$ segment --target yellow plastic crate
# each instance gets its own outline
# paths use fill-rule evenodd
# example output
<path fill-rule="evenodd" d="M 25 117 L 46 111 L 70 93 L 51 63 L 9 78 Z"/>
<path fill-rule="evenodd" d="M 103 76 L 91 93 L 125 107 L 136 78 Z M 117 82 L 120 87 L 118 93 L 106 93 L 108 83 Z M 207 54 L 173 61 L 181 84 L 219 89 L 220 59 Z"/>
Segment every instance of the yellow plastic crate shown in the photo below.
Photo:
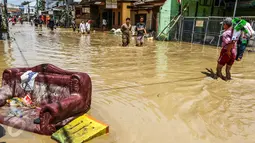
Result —
<path fill-rule="evenodd" d="M 83 115 L 75 119 L 71 122 L 69 123 L 65 126 L 54 133 L 53 132 L 52 137 L 55 141 L 56 140 L 61 143 L 80 143 L 85 142 L 93 138 L 100 136 L 109 132 L 109 126 L 102 123 L 93 118 L 86 114 Z"/>

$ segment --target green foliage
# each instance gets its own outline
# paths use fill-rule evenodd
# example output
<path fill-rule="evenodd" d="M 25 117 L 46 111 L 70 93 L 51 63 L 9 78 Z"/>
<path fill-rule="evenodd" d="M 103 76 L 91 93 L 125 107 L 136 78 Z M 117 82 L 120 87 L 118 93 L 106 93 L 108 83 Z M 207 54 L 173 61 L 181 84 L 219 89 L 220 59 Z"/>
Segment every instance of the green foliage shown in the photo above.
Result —
<path fill-rule="evenodd" d="M 38 0 L 38 10 L 43 10 L 41 11 L 45 10 L 45 1 L 43 0 Z"/>
<path fill-rule="evenodd" d="M 3 12 L 2 15 L 2 24 L 0 28 L 1 31 L 6 31 L 7 30 L 7 26 L 6 23 L 7 17 L 5 13 Z M 4 11 L 4 9 L 2 9 L 3 11 Z"/>
<path fill-rule="evenodd" d="M 30 3 L 29 1 L 25 1 L 20 4 L 22 5 L 26 5 Z"/>

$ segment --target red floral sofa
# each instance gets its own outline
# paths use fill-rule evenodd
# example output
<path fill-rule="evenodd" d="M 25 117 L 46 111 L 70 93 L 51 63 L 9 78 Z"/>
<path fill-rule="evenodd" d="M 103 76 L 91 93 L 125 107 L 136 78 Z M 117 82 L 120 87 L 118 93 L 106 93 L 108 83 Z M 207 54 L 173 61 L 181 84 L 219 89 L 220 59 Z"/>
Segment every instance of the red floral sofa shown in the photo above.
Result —
<path fill-rule="evenodd" d="M 91 102 L 91 98 L 92 86 L 90 77 L 86 73 L 76 72 L 72 72 L 61 69 L 51 64 L 43 64 L 30 68 L 13 68 L 4 70 L 2 77 L 2 87 L 0 90 L 0 123 L 20 129 L 26 130 L 28 131 L 46 135 L 50 135 L 58 129 L 66 124 L 70 121 L 77 116 L 86 112 L 90 109 Z M 31 96 L 32 100 L 39 108 L 18 107 L 18 109 L 22 111 L 23 115 L 22 117 L 14 116 L 10 116 L 10 107 L 6 105 L 6 100 L 15 97 L 24 97 L 25 93 L 20 85 L 21 81 L 20 76 L 28 70 L 39 73 L 35 79 L 34 89 Z M 34 122 L 35 119 L 39 119 L 39 123 Z"/>

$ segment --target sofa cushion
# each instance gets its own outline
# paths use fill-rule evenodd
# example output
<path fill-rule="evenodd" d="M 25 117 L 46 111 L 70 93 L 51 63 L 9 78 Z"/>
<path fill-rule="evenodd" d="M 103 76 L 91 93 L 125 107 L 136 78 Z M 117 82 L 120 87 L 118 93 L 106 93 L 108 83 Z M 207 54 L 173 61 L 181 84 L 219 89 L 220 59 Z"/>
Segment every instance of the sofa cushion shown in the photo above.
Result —
<path fill-rule="evenodd" d="M 11 110 L 12 110 L 10 106 L 2 106 L 0 109 L 0 123 L 11 126 L 12 127 L 28 131 L 38 133 L 40 133 L 40 124 L 36 124 L 35 125 L 34 120 L 39 118 L 40 108 L 35 108 L 21 107 L 17 107 L 18 110 L 21 111 L 22 115 L 22 117 L 13 115 L 11 112 Z M 68 118 L 54 125 L 58 129 L 62 127 L 71 121 L 75 118 L 79 116 L 79 114 L 76 115 L 76 116 Z"/>
<path fill-rule="evenodd" d="M 52 84 L 47 84 L 39 82 L 35 82 L 34 89 L 34 90 L 32 93 L 32 94 L 31 98 L 34 104 L 38 105 L 38 106 L 47 104 L 56 102 L 61 100 L 67 97 L 71 96 L 70 91 L 68 86 L 60 86 Z M 25 93 L 23 89 L 20 85 L 20 82 L 18 81 L 16 81 L 15 92 L 15 96 L 20 97 L 24 97 L 25 95 Z"/>
<path fill-rule="evenodd" d="M 38 124 L 34 124 L 34 119 L 38 118 L 39 116 L 39 111 L 41 111 L 35 108 L 36 109 L 34 109 L 26 107 L 20 107 L 16 108 L 20 111 L 21 111 L 22 117 L 16 116 L 15 115 L 11 113 L 11 107 L 7 106 L 2 106 L 0 109 L 0 114 L 2 122 L 1 120 L 0 122 L 13 127 L 21 129 L 25 129 L 28 131 L 34 132 L 38 132 L 40 128 L 40 125 Z"/>
<path fill-rule="evenodd" d="M 39 73 L 35 80 L 34 89 L 33 93 L 32 94 L 32 100 L 34 103 L 35 104 L 39 106 L 42 105 L 59 101 L 67 97 L 71 96 L 70 91 L 70 86 L 71 76 L 69 75 L 61 75 L 55 74 Z M 25 93 L 23 89 L 20 84 L 21 84 L 20 76 L 24 73 L 19 72 L 21 73 L 17 73 L 17 77 L 14 96 L 20 97 L 24 97 L 25 95 Z"/>

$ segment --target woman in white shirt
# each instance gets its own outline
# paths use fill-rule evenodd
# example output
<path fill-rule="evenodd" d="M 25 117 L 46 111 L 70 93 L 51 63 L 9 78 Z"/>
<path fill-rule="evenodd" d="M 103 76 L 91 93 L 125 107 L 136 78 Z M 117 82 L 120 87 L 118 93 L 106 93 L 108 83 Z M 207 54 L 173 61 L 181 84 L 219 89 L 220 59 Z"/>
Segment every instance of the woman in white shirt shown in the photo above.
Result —
<path fill-rule="evenodd" d="M 80 27 L 79 27 L 82 34 L 84 34 L 86 30 L 86 26 L 83 20 L 80 24 Z"/>
<path fill-rule="evenodd" d="M 87 34 L 90 34 L 90 28 L 91 20 L 88 20 L 86 23 L 86 30 Z"/>

